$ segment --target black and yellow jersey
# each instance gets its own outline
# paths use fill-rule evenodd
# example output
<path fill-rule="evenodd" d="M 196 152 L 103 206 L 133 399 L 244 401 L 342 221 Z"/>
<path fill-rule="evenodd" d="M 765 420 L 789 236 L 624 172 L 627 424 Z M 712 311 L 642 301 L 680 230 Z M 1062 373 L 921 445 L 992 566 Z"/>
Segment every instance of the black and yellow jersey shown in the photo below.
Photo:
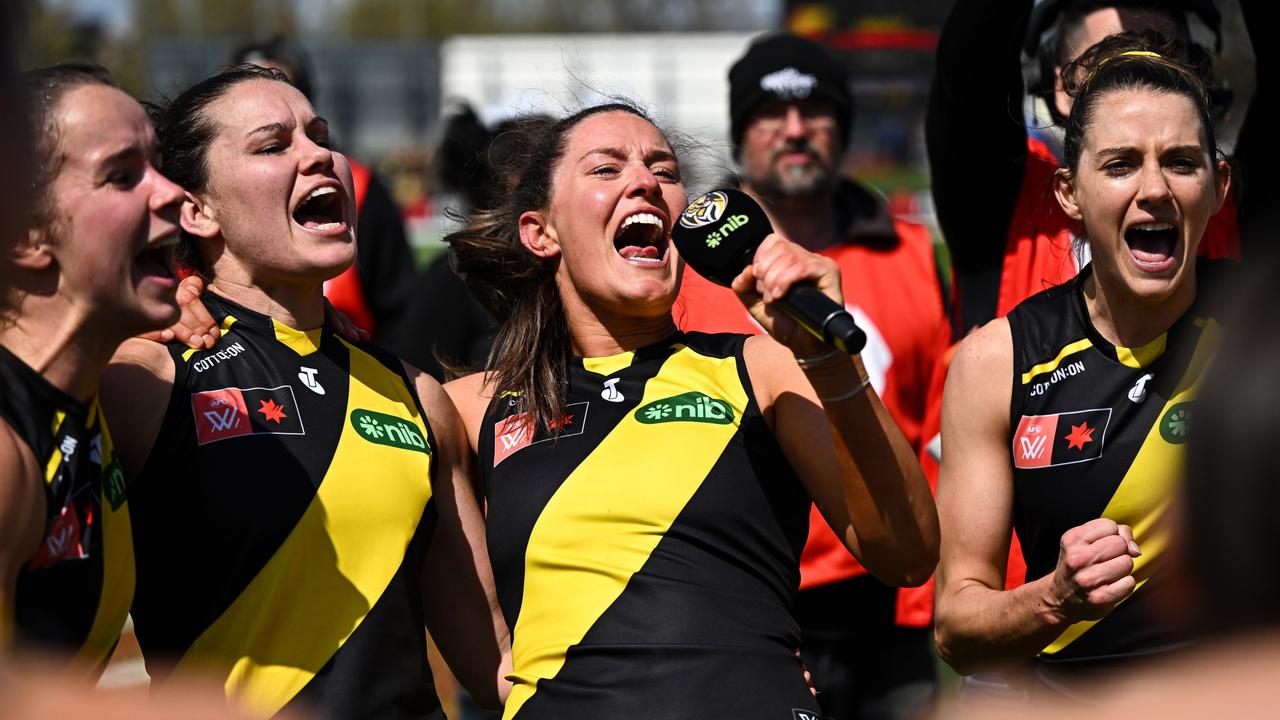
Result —
<path fill-rule="evenodd" d="M 1143 554 L 1134 561 L 1138 590 L 1100 621 L 1075 623 L 1041 652 L 1038 660 L 1042 670 L 1070 671 L 1167 650 L 1185 641 L 1185 635 L 1162 621 L 1153 604 L 1165 579 L 1162 568 L 1169 538 L 1164 516 L 1176 494 L 1197 391 L 1221 332 L 1212 300 L 1230 264 L 1200 260 L 1197 301 L 1168 331 L 1140 349 L 1109 344 L 1092 326 L 1081 288 L 1091 273 L 1089 266 L 1069 283 L 1037 294 L 1019 305 L 1008 317 L 1013 339 L 1014 363 L 1010 444 L 1015 493 L 1014 526 L 1022 545 L 1029 581 L 1053 572 L 1058 560 L 1060 538 L 1065 531 L 1102 516 L 1131 526 Z"/>
<path fill-rule="evenodd" d="M 13 614 L 17 642 L 47 651 L 70 654 L 99 671 L 104 666 L 124 626 L 134 590 L 134 566 L 129 504 L 124 474 L 117 458 L 96 396 L 86 405 L 67 395 L 4 348 L 0 346 L 0 414 L 31 449 L 43 475 L 46 505 L 44 537 L 35 555 L 18 571 Z"/>
<path fill-rule="evenodd" d="M 745 336 L 687 333 L 644 348 L 608 357 L 571 359 L 567 405 L 553 430 L 531 434 L 511 395 L 498 393 L 487 411 L 479 435 L 481 464 L 488 504 L 488 539 L 501 607 L 513 635 L 513 688 L 503 717 L 526 719 L 722 718 L 792 720 L 820 715 L 794 655 L 800 636 L 791 612 L 798 581 L 798 562 L 807 531 L 809 498 L 760 415 L 741 355 Z"/>
<path fill-rule="evenodd" d="M 399 361 L 372 346 L 350 344 L 325 328 L 303 333 L 207 292 L 202 298 L 224 332 L 214 349 L 200 352 L 171 345 L 176 376 L 164 422 L 142 474 L 134 484 L 134 520 L 139 584 L 133 612 L 138 640 L 153 679 L 196 672 L 224 679 L 227 693 L 252 711 L 269 716 L 296 701 L 326 717 L 437 718 L 441 716 L 427 664 L 420 575 L 435 516 L 431 482 L 435 442 L 416 394 Z"/>

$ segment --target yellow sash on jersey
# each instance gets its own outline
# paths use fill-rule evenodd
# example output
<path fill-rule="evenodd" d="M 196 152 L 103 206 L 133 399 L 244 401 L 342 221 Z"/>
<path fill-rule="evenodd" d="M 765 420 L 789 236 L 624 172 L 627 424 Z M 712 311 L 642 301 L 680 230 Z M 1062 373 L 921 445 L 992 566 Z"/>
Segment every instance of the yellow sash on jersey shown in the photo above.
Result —
<path fill-rule="evenodd" d="M 526 547 L 523 597 L 518 621 L 513 629 L 513 687 L 502 717 L 511 719 L 536 692 L 538 682 L 554 677 L 563 666 L 568 649 L 577 643 L 619 597 L 635 572 L 639 571 L 713 467 L 737 430 L 748 401 L 734 358 L 709 358 L 681 346 L 648 382 L 638 407 L 696 389 L 714 396 L 734 409 L 732 424 L 692 422 L 641 423 L 631 411 L 562 484 L 539 515 Z M 629 364 L 630 352 L 625 363 L 615 357 L 585 360 L 586 369 L 607 374 Z"/>
<path fill-rule="evenodd" d="M 427 437 L 426 426 L 402 377 L 362 351 L 344 342 L 350 356 L 350 383 L 342 431 L 332 461 L 309 507 L 270 560 L 222 615 L 207 628 L 182 657 L 175 672 L 192 672 L 224 677 L 226 694 L 263 715 L 275 714 L 300 692 L 349 638 L 381 596 L 401 564 L 430 496 L 431 455 L 366 440 L 351 419 L 356 408 L 399 417 Z"/>
<path fill-rule="evenodd" d="M 1195 399 L 1207 366 L 1218 346 L 1221 326 L 1211 318 L 1203 322 L 1200 336 L 1186 371 L 1169 399 L 1161 410 L 1126 474 L 1101 516 L 1132 527 L 1135 540 L 1142 550 L 1142 555 L 1134 560 L 1133 575 L 1137 581 L 1135 592 L 1144 585 L 1154 572 L 1156 559 L 1162 554 L 1169 542 L 1168 527 L 1161 520 L 1180 485 L 1184 464 L 1185 446 L 1169 444 L 1161 435 L 1160 424 L 1174 405 Z M 1050 655 L 1062 650 L 1094 626 L 1098 620 L 1074 623 L 1041 652 Z"/>

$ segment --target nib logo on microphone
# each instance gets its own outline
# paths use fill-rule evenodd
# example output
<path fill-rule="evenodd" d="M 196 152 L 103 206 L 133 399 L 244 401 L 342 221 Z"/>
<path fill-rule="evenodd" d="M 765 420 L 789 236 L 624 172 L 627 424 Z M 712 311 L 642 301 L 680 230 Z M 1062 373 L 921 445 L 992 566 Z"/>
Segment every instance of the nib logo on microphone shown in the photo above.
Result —
<path fill-rule="evenodd" d="M 749 217 L 743 214 L 739 214 L 727 218 L 725 223 L 721 225 L 718 229 L 711 232 L 706 236 L 705 241 L 707 247 L 715 249 L 727 238 L 730 233 L 748 223 Z"/>

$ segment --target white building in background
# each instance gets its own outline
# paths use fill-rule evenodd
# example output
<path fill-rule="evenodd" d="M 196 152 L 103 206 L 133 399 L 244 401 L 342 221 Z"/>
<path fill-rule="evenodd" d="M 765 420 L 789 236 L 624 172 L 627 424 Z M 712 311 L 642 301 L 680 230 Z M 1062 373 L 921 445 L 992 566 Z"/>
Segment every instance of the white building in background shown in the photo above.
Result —
<path fill-rule="evenodd" d="M 733 62 L 742 55 L 755 33 L 652 34 L 481 35 L 455 36 L 440 44 L 440 97 L 446 106 L 451 100 L 466 100 L 488 125 L 513 116 L 543 111 L 556 116 L 621 95 L 649 111 L 660 124 L 695 140 L 695 151 L 689 159 L 694 166 L 695 182 L 712 182 L 730 169 L 728 71 Z"/>

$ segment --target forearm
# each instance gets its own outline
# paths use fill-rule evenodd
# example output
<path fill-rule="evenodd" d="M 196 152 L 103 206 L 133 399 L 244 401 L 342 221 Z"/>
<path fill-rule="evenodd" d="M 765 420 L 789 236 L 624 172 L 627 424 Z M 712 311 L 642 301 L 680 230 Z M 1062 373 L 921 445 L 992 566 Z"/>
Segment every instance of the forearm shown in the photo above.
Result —
<path fill-rule="evenodd" d="M 845 532 L 853 534 L 847 543 L 858 548 L 860 561 L 881 580 L 892 585 L 920 585 L 928 579 L 938 560 L 939 539 L 938 520 L 933 497 L 916 455 L 874 390 L 868 386 L 848 397 L 864 381 L 867 373 L 850 359 L 840 358 L 838 362 L 806 369 L 806 374 L 823 406 L 833 438 L 849 522 Z"/>
<path fill-rule="evenodd" d="M 974 580 L 964 581 L 954 591 L 948 588 L 946 583 L 940 580 L 935 612 L 935 638 L 939 655 L 958 672 L 964 674 L 1003 668 L 1030 660 L 1071 625 L 1056 605 L 1048 600 L 1050 575 L 1009 590 L 996 590 Z"/>

